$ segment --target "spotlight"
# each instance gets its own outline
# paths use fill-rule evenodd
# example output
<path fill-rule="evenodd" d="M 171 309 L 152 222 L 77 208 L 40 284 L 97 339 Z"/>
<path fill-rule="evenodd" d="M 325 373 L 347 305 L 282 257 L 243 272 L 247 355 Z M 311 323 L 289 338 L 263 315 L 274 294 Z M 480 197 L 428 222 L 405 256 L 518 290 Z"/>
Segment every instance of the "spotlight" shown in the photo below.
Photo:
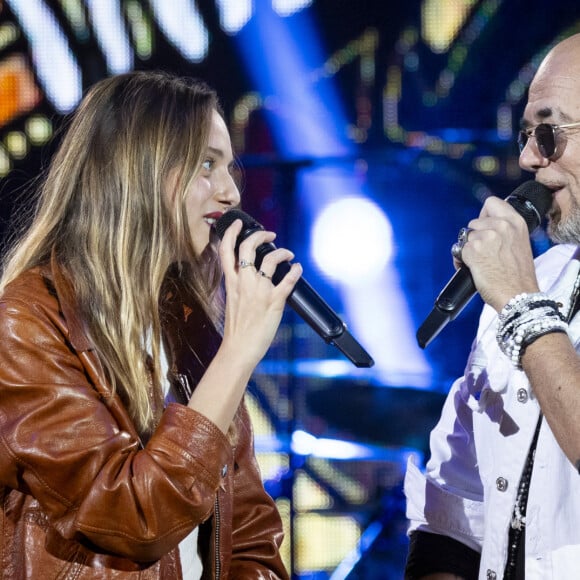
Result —
<path fill-rule="evenodd" d="M 312 232 L 311 254 L 315 262 L 323 273 L 348 285 L 357 285 L 364 283 L 379 275 L 392 256 L 393 248 L 392 228 L 386 216 L 374 202 L 360 197 L 349 197 L 330 204 L 321 211 L 314 224 Z"/>

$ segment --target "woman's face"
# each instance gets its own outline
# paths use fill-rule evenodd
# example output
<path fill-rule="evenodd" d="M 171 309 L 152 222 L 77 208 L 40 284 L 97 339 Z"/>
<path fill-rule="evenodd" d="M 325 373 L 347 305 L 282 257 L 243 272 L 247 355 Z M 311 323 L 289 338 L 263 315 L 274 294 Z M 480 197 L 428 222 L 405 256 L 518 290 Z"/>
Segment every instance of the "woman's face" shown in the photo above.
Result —
<path fill-rule="evenodd" d="M 187 219 L 195 252 L 200 256 L 209 243 L 212 225 L 227 210 L 238 205 L 240 201 L 240 194 L 233 177 L 233 172 L 235 164 L 229 132 L 223 119 L 218 112 L 214 110 L 212 118 L 208 144 L 200 173 L 191 184 L 186 193 L 186 203 Z"/>

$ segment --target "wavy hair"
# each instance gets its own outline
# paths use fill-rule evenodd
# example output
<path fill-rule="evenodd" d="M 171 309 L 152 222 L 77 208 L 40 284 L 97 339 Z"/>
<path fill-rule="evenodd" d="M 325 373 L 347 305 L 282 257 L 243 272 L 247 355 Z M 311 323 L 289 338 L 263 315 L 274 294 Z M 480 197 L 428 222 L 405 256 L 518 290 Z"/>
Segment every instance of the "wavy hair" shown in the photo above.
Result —
<path fill-rule="evenodd" d="M 202 82 L 150 71 L 127 73 L 102 80 L 91 88 L 72 117 L 42 183 L 30 226 L 18 238 L 5 258 L 0 290 L 25 270 L 48 261 L 53 254 L 74 285 L 79 308 L 114 389 L 121 387 L 131 414 L 140 432 L 150 431 L 156 419 L 156 404 L 150 393 L 152 376 L 154 392 L 159 392 L 161 335 L 160 302 L 163 282 L 170 265 L 177 260 L 187 266 L 189 289 L 214 322 L 220 322 L 219 293 L 221 274 L 215 248 L 201 256 L 196 256 L 189 233 L 185 205 L 186 190 L 200 170 L 208 140 L 212 111 L 220 109 L 215 92 Z M 168 200 L 167 183 L 174 185 L 174 194 Z M 154 368 L 148 366 L 146 355 L 150 351 Z"/>

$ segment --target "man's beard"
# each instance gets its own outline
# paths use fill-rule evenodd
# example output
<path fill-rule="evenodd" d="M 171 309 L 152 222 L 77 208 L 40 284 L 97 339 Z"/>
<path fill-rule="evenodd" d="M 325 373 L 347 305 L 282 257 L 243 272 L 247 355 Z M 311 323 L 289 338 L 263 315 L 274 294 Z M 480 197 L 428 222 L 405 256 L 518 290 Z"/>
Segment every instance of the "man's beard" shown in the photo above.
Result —
<path fill-rule="evenodd" d="M 554 206 L 549 214 L 549 221 L 547 231 L 551 240 L 557 243 L 570 244 L 580 244 L 580 205 L 575 197 L 571 197 L 571 202 L 570 215 L 564 220 L 562 220 L 560 207 Z"/>

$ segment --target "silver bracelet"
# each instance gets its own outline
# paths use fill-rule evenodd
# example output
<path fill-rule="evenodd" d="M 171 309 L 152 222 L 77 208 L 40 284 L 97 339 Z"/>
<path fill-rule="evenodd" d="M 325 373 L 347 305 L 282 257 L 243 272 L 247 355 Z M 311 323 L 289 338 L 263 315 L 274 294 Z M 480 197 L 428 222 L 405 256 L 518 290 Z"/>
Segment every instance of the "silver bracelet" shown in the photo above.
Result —
<path fill-rule="evenodd" d="M 516 368 L 521 369 L 521 358 L 527 346 L 545 334 L 556 332 L 567 332 L 568 326 L 558 308 L 558 304 L 546 294 L 541 292 L 529 294 L 525 293 L 513 297 L 502 310 L 498 318 L 498 328 L 496 338 L 500 349 L 510 360 Z"/>

